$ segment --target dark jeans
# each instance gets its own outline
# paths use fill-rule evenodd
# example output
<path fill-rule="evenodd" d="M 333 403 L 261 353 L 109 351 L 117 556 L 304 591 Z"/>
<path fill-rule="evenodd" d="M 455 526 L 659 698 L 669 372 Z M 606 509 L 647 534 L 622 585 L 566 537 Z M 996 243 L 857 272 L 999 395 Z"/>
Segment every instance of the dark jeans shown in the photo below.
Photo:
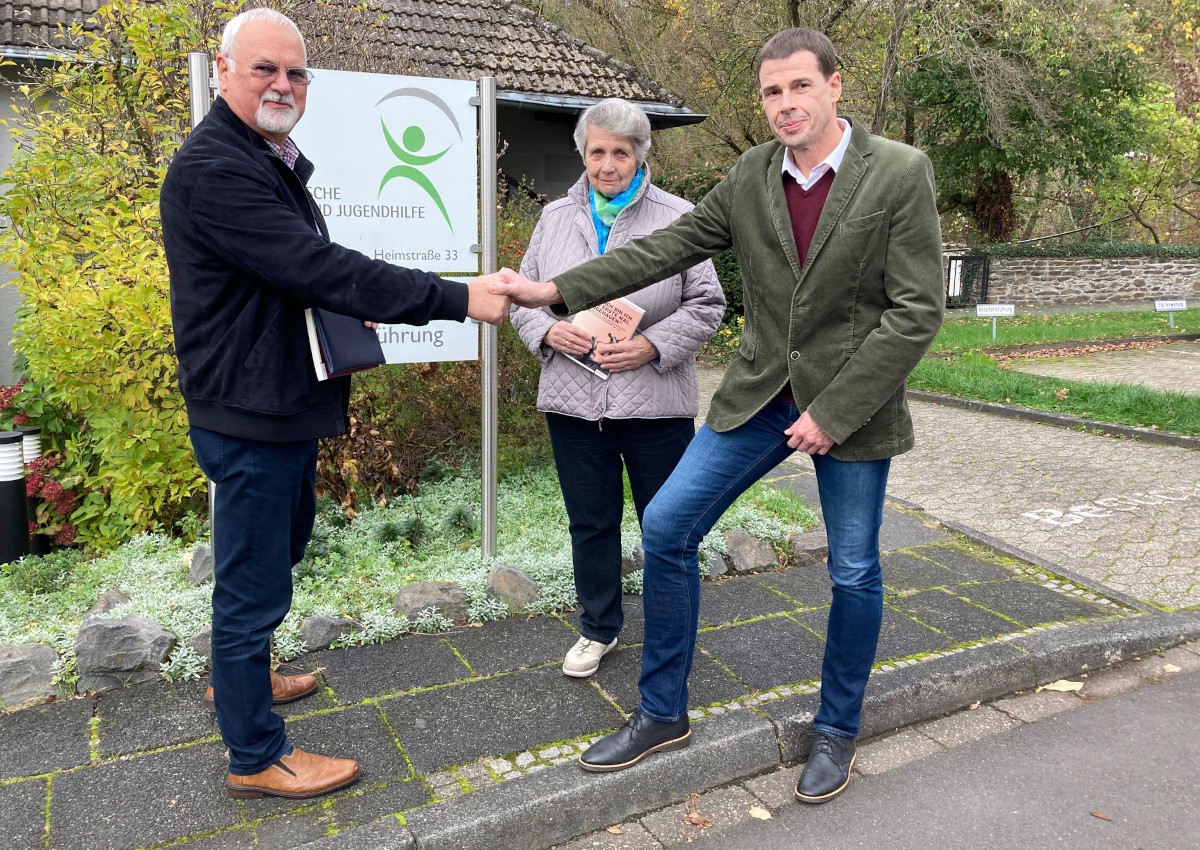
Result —
<path fill-rule="evenodd" d="M 580 628 L 584 637 L 607 644 L 617 637 L 623 625 L 621 585 L 621 520 L 624 507 L 623 465 L 628 474 L 639 523 L 648 504 L 672 472 L 694 435 L 694 420 L 690 418 L 588 420 L 548 412 L 547 423 L 570 527 L 576 593 L 583 609 Z"/>
<path fill-rule="evenodd" d="M 230 754 L 229 773 L 246 776 L 262 771 L 291 751 L 281 716 L 273 713 L 270 679 L 271 635 L 286 616 L 292 600 L 292 567 L 302 559 L 315 519 L 314 488 L 318 441 L 275 442 L 247 441 L 192 426 L 190 436 L 201 470 L 217 484 L 213 522 L 214 574 L 212 629 L 212 682 L 220 731 Z"/>
<path fill-rule="evenodd" d="M 784 430 L 800 416 L 795 405 L 775 400 L 740 427 L 721 433 L 702 426 L 674 472 L 646 510 L 643 523 L 645 636 L 640 684 L 642 713 L 654 720 L 675 721 L 687 711 L 688 683 L 697 631 L 700 590 L 697 549 L 704 536 L 743 491 L 793 453 Z M 812 457 L 829 544 L 828 568 L 833 587 L 821 681 L 821 704 L 814 727 L 844 737 L 857 736 L 863 698 L 881 627 L 883 591 L 878 538 L 890 460 L 842 461 L 828 455 Z"/>

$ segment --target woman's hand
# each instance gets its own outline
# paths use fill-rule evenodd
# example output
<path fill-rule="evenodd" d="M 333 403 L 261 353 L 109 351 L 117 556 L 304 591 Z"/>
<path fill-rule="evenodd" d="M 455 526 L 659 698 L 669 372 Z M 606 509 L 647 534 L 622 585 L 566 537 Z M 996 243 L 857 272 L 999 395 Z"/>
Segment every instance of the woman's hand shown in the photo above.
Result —
<path fill-rule="evenodd" d="M 592 358 L 603 368 L 610 372 L 622 372 L 636 369 L 657 358 L 659 353 L 656 347 L 643 335 L 638 334 L 622 342 L 598 344 Z"/>
<path fill-rule="evenodd" d="M 543 339 L 543 343 L 561 353 L 579 356 L 589 353 L 592 348 L 592 337 L 584 330 L 568 321 L 560 320 L 550 327 Z"/>

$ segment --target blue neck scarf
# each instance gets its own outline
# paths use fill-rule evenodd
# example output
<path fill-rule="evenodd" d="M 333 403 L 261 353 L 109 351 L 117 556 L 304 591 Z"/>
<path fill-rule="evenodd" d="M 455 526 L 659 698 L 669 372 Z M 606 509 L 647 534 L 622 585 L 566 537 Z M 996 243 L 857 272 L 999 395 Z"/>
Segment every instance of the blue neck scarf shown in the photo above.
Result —
<path fill-rule="evenodd" d="M 644 168 L 639 168 L 628 187 L 614 198 L 608 199 L 593 188 L 589 188 L 589 203 L 593 221 L 597 232 L 599 253 L 603 254 L 606 250 L 610 230 L 617 216 L 634 198 L 643 180 Z"/>

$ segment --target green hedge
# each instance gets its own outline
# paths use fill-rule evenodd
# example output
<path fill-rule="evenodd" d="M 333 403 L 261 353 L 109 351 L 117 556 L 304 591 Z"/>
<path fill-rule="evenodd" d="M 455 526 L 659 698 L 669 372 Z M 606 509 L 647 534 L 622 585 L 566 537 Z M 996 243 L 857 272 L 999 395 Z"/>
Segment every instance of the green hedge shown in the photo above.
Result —
<path fill-rule="evenodd" d="M 984 255 L 995 258 L 1074 258 L 1097 259 L 1131 258 L 1138 257 L 1160 259 L 1200 259 L 1200 245 L 1139 243 L 1135 242 L 1118 243 L 1085 241 L 1081 242 L 1017 245 L 1007 244 L 991 244 L 974 246 L 962 252 L 969 255 Z"/>

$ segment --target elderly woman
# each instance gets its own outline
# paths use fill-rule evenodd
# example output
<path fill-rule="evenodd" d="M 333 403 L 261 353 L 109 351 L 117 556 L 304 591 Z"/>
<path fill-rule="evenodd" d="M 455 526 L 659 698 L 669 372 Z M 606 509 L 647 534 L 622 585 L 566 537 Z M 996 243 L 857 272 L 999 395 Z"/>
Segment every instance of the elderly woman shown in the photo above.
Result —
<path fill-rule="evenodd" d="M 595 344 L 589 333 L 544 309 L 512 308 L 511 319 L 526 346 L 542 363 L 537 409 L 544 411 L 569 520 L 576 591 L 582 607 L 581 637 L 566 655 L 562 672 L 571 677 L 589 677 L 616 642 L 623 623 L 621 584 L 621 521 L 624 508 L 623 468 L 627 472 L 639 522 L 648 503 L 669 476 L 694 435 L 694 419 L 698 411 L 695 353 L 714 332 L 724 314 L 725 300 L 711 262 L 706 262 L 626 297 L 644 310 L 635 334 L 625 341 Z M 534 280 L 550 280 L 562 272 L 626 242 L 670 224 L 693 205 L 652 185 L 645 157 L 651 145 L 649 120 L 640 108 L 617 98 L 594 104 L 580 116 L 573 136 L 586 171 L 565 197 L 545 207 L 519 272 Z M 605 379 L 563 355 L 588 355 L 610 375 Z"/>

